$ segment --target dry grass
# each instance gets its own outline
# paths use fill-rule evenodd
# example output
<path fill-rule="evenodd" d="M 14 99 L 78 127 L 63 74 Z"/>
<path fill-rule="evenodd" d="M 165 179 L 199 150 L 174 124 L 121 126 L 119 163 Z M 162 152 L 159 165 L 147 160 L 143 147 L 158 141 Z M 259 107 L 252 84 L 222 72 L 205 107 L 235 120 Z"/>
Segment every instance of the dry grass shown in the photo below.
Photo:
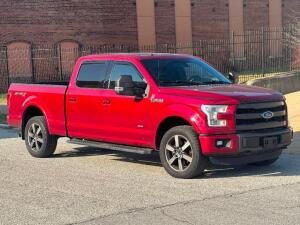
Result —
<path fill-rule="evenodd" d="M 7 103 L 6 98 L 6 94 L 0 94 L 0 104 L 6 104 Z"/>

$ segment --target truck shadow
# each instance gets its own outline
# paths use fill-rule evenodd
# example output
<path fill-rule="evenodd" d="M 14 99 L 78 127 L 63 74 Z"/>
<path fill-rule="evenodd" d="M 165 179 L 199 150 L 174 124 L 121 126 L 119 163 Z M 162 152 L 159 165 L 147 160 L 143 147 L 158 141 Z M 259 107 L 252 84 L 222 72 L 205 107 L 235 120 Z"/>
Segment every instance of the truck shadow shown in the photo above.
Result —
<path fill-rule="evenodd" d="M 159 158 L 159 154 L 156 152 L 150 155 L 143 155 L 131 153 L 122 152 L 114 151 L 108 149 L 104 149 L 92 147 L 76 147 L 78 148 L 73 148 L 72 151 L 64 152 L 56 154 L 52 157 L 56 158 L 83 157 L 89 156 L 93 156 L 110 155 L 116 157 L 112 160 L 127 162 L 140 164 L 152 166 L 157 166 L 161 167 L 160 159 Z"/>
<path fill-rule="evenodd" d="M 208 168 L 205 172 L 203 176 L 199 177 L 199 179 L 217 178 L 252 176 L 300 176 L 300 132 L 295 132 L 294 137 L 294 141 L 288 150 L 284 150 L 284 153 L 277 162 L 269 166 L 262 167 L 252 166 L 248 166 L 250 165 L 236 167 L 228 166 L 222 166 L 214 165 L 210 164 Z M 140 155 L 136 154 L 112 151 L 107 149 L 102 149 L 90 147 L 77 147 L 71 151 L 59 153 L 54 155 L 53 158 L 61 158 L 94 156 L 109 155 L 113 156 L 112 160 L 133 163 L 150 166 L 162 167 L 159 157 L 159 154 L 156 152 L 151 155 Z"/>
<path fill-rule="evenodd" d="M 244 177 L 255 176 L 259 177 L 264 176 L 262 177 L 283 176 L 300 176 L 300 155 L 283 154 L 278 161 L 271 165 L 267 166 L 254 166 L 248 165 L 236 167 L 224 166 L 213 166 L 207 170 L 202 178 L 216 178 L 237 177 Z"/>

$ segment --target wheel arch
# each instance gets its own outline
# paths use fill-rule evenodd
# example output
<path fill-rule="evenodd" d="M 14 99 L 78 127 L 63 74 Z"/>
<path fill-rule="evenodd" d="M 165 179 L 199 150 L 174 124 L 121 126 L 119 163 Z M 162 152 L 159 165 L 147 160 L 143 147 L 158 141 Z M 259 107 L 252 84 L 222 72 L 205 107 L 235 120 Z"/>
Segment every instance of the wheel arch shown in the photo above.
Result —
<path fill-rule="evenodd" d="M 46 122 L 48 125 L 47 120 L 45 114 L 41 108 L 35 105 L 30 105 L 28 106 L 27 106 L 23 113 L 22 117 L 21 132 L 21 136 L 23 140 L 24 138 L 25 128 L 27 123 L 32 117 L 39 116 L 45 116 Z"/>
<path fill-rule="evenodd" d="M 155 141 L 155 145 L 156 149 L 159 149 L 160 143 L 164 134 L 170 129 L 177 126 L 186 125 L 192 126 L 195 130 L 196 132 L 195 126 L 191 123 L 185 118 L 181 116 L 169 116 L 161 121 L 157 129 L 156 130 Z"/>
<path fill-rule="evenodd" d="M 175 126 L 186 125 L 193 127 L 194 131 L 199 134 L 200 134 L 205 122 L 203 118 L 200 114 L 196 109 L 184 104 L 180 103 L 181 104 L 171 104 L 166 107 L 162 108 L 158 114 L 159 118 L 156 123 L 157 125 L 155 129 L 154 128 L 155 135 L 154 133 L 155 138 L 152 143 L 153 146 L 157 149 L 159 149 L 160 142 L 162 138 L 162 135 L 169 129 L 170 129 Z"/>

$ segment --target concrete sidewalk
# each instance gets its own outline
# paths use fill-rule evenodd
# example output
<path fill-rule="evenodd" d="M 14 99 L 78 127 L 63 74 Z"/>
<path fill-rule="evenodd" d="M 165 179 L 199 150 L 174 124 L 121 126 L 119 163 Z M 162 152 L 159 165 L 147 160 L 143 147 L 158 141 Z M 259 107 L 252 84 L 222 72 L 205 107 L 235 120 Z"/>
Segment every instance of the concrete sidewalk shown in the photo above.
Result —
<path fill-rule="evenodd" d="M 293 128 L 294 132 L 294 139 L 292 143 L 289 147 L 285 152 L 289 154 L 300 154 L 300 112 L 299 108 L 300 102 L 300 91 L 298 92 L 296 92 L 285 95 L 288 107 L 289 119 L 290 126 Z"/>
<path fill-rule="evenodd" d="M 300 109 L 299 111 L 300 103 L 300 91 L 296 92 L 285 95 L 287 104 L 288 106 L 289 121 L 295 132 L 300 132 Z"/>

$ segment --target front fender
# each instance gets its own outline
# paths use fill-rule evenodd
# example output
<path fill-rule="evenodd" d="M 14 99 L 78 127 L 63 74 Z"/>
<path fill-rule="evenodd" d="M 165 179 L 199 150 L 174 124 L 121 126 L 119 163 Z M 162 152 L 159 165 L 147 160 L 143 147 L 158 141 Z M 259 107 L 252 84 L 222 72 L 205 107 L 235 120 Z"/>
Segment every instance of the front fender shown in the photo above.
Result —
<path fill-rule="evenodd" d="M 163 108 L 159 113 L 159 117 L 157 123 L 154 123 L 157 125 L 155 131 L 157 131 L 161 123 L 166 119 L 170 117 L 179 117 L 185 120 L 191 125 L 192 125 L 196 132 L 199 134 L 201 133 L 201 127 L 205 126 L 205 121 L 197 110 L 189 106 L 182 104 L 172 104 Z"/>

